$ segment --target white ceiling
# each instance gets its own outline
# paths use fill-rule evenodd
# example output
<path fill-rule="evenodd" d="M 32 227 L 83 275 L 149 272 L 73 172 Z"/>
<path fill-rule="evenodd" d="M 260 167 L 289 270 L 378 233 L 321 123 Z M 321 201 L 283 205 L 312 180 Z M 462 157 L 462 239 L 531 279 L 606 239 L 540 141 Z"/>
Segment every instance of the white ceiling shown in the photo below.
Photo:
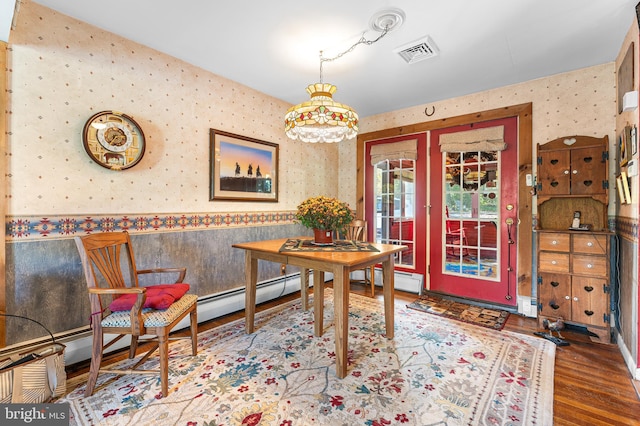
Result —
<path fill-rule="evenodd" d="M 295 0 L 134 0 L 31 0 L 60 12 L 155 49 L 293 104 L 307 100 L 306 85 L 319 81 L 319 51 L 323 49 L 325 57 L 332 57 L 348 49 L 364 34 L 368 40 L 380 35 L 369 28 L 370 18 L 381 9 L 400 8 L 406 15 L 405 23 L 372 46 L 361 45 L 338 60 L 324 63 L 324 82 L 338 85 L 334 100 L 353 106 L 362 117 L 476 92 L 608 62 L 615 60 L 627 31 L 635 21 L 635 0 L 329 0 L 314 2 Z M 437 57 L 410 65 L 406 64 L 393 50 L 428 34 L 440 51 Z"/>

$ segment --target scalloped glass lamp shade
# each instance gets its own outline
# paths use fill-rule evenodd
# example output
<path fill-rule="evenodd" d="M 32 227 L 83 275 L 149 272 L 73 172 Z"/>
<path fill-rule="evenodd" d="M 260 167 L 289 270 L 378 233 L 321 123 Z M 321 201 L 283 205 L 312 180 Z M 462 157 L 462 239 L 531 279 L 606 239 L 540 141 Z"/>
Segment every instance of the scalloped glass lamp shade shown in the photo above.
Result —
<path fill-rule="evenodd" d="M 311 143 L 322 142 L 329 143 L 338 142 L 355 137 L 358 132 L 358 115 L 352 108 L 347 105 L 335 102 L 331 97 L 337 89 L 335 85 L 324 83 L 317 83 L 308 86 L 306 89 L 310 96 L 310 100 L 297 105 L 289 109 L 285 116 L 285 133 L 289 138 Z"/>

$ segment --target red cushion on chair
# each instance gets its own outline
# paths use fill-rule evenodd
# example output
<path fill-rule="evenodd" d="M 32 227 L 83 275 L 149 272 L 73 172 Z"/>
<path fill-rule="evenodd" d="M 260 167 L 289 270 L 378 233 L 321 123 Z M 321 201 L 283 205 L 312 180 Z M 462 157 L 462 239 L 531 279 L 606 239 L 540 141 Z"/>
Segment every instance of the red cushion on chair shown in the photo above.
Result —
<path fill-rule="evenodd" d="M 183 283 L 178 283 L 174 284 L 163 284 L 146 287 L 146 299 L 143 308 L 162 309 L 166 309 L 175 301 L 180 299 L 190 288 L 189 284 Z M 130 310 L 133 306 L 137 298 L 137 294 L 130 293 L 122 295 L 113 300 L 109 306 L 110 311 L 121 311 Z"/>

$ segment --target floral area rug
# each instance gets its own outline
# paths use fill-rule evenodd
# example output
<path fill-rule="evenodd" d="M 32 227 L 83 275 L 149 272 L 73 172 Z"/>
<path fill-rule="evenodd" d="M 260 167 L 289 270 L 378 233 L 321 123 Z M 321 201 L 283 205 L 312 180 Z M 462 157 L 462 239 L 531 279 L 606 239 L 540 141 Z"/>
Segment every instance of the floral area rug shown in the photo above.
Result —
<path fill-rule="evenodd" d="M 298 300 L 256 315 L 256 332 L 245 334 L 243 319 L 199 334 L 199 355 L 190 356 L 189 341 L 178 341 L 170 345 L 169 396 L 160 399 L 160 382 L 155 376 L 124 375 L 87 398 L 83 397 L 84 386 L 79 387 L 59 401 L 71 404 L 71 425 L 167 425 L 212 426 L 244 425 L 263 426 L 323 425 L 368 426 L 401 425 L 548 425 L 553 423 L 553 382 L 555 346 L 547 340 L 505 331 L 498 332 L 419 312 L 395 303 L 395 338 L 390 340 L 384 337 L 383 301 L 350 294 L 348 373 L 342 380 L 335 376 L 332 290 L 325 289 L 325 331 L 322 337 L 313 336 L 313 310 L 303 311 Z M 157 368 L 157 357 L 146 362 L 148 368 Z M 108 376 L 102 375 L 98 384 L 103 383 Z"/>
<path fill-rule="evenodd" d="M 407 307 L 432 314 L 445 317 L 472 324 L 497 330 L 502 330 L 509 316 L 509 312 L 502 310 L 491 309 L 458 302 L 427 294 L 422 296 L 418 299 L 407 306 Z"/>

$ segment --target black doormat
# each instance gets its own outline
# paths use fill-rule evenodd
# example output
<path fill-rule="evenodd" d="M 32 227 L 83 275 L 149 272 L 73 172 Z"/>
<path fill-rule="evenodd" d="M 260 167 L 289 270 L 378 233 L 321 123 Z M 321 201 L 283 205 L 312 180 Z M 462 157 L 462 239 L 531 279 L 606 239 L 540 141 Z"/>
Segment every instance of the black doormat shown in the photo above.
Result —
<path fill-rule="evenodd" d="M 509 316 L 509 311 L 492 309 L 468 304 L 431 295 L 424 295 L 406 307 L 428 313 L 496 330 L 502 330 Z"/>

